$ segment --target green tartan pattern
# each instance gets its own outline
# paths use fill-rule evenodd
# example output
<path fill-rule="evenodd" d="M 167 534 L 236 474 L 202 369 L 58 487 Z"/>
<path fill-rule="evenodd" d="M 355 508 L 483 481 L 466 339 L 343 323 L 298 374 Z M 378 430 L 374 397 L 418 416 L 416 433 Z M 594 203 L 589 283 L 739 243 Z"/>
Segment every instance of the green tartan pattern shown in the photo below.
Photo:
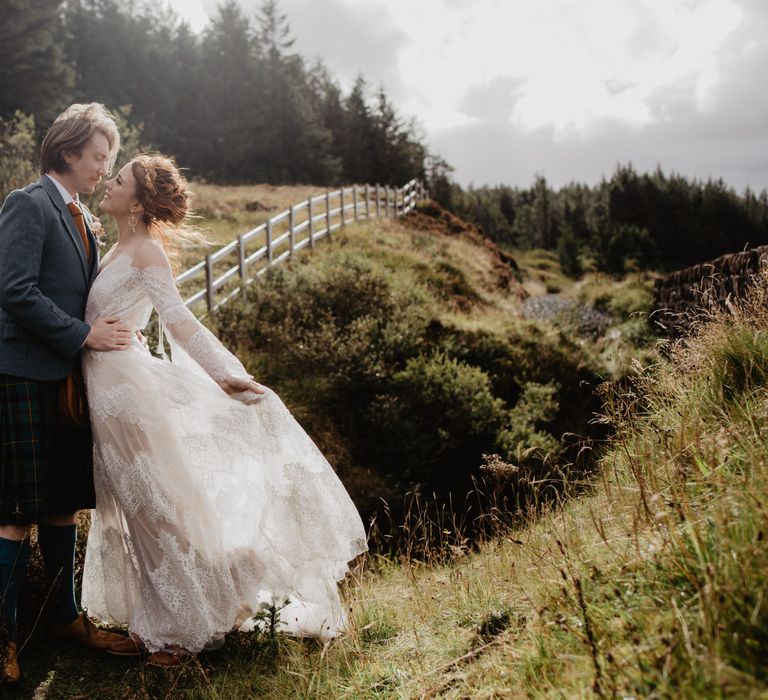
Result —
<path fill-rule="evenodd" d="M 90 430 L 73 428 L 60 423 L 58 413 L 58 391 L 60 382 L 42 382 L 0 374 L 0 524 L 21 525 L 40 522 L 51 516 L 60 515 L 95 506 L 92 465 L 92 446 Z"/>

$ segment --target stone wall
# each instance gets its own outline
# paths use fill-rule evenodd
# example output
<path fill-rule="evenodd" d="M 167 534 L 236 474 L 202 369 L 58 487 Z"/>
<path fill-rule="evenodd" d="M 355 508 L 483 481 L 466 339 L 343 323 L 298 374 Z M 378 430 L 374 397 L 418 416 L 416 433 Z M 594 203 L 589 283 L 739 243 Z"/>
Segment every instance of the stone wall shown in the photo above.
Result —
<path fill-rule="evenodd" d="M 754 282 L 757 274 L 768 267 L 768 245 L 722 256 L 711 261 L 680 270 L 656 281 L 654 295 L 655 319 L 669 329 L 680 329 L 689 324 L 697 309 L 726 306 L 726 300 L 741 299 Z"/>

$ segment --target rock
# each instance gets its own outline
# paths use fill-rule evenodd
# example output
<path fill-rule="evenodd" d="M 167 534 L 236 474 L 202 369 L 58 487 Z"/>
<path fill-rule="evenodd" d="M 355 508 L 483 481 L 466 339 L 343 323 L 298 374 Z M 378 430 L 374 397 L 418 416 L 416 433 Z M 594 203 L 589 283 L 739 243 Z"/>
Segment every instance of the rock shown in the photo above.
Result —
<path fill-rule="evenodd" d="M 574 325 L 580 334 L 598 337 L 604 333 L 611 320 L 610 315 L 592 306 L 583 304 L 557 294 L 547 294 L 530 297 L 521 304 L 521 314 L 526 318 L 545 321 L 557 324 Z"/>

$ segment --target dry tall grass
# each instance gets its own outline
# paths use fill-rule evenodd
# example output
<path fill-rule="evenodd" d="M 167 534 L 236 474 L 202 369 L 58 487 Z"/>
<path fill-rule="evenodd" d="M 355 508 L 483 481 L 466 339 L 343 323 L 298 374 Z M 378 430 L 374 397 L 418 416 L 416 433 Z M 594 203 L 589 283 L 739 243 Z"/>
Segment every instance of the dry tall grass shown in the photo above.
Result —
<path fill-rule="evenodd" d="M 416 560 L 379 560 L 348 589 L 352 621 L 351 634 L 318 653 L 308 653 L 306 645 L 285 640 L 280 649 L 282 670 L 258 683 L 264 697 L 380 698 L 671 697 L 765 697 L 768 687 L 765 660 L 768 650 L 768 616 L 765 599 L 768 552 L 764 541 L 768 518 L 766 475 L 768 437 L 768 297 L 764 286 L 734 316 L 718 314 L 672 353 L 672 359 L 644 369 L 632 388 L 606 392 L 606 417 L 617 431 L 591 495 L 550 507 L 528 526 L 509 530 L 474 554 L 458 546 L 450 562 L 430 565 Z M 214 685 L 207 697 L 226 697 L 228 685 Z"/>
<path fill-rule="evenodd" d="M 35 686 L 46 684 L 39 697 L 160 698 L 358 698 L 768 697 L 768 607 L 765 598 L 768 558 L 765 536 L 768 525 L 768 292 L 764 282 L 735 314 L 716 313 L 689 339 L 636 369 L 637 380 L 604 390 L 605 416 L 615 435 L 591 484 L 571 484 L 563 499 L 545 484 L 526 484 L 542 497 L 525 513 L 511 512 L 493 500 L 493 481 L 463 518 L 446 509 L 441 520 L 427 519 L 425 502 L 414 502 L 412 516 L 404 526 L 405 543 L 396 554 L 371 557 L 356 569 L 344 588 L 350 616 L 349 634 L 325 646 L 311 640 L 234 635 L 223 650 L 168 672 L 117 659 L 106 659 L 41 644 L 22 662 L 34 678 L 16 697 L 30 697 Z M 408 252 L 399 223 L 348 234 L 347 242 L 388 248 L 392 266 L 401 265 Z M 442 254 L 461 268 L 473 254 L 459 238 L 442 242 Z M 483 516 L 494 537 L 476 548 L 466 537 L 470 519 Z M 496 480 L 526 477 L 495 462 Z M 492 323 L 504 325 L 504 311 L 488 312 Z M 477 285 L 480 297 L 495 294 Z M 425 250 L 437 244 L 424 238 Z"/>

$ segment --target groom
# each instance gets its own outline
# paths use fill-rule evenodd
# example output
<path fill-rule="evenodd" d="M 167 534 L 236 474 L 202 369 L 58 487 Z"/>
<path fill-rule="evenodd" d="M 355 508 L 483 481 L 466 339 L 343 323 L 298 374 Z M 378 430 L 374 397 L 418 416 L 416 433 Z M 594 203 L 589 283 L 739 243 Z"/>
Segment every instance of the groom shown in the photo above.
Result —
<path fill-rule="evenodd" d="M 0 681 L 15 683 L 21 678 L 17 657 L 16 604 L 29 556 L 29 525 L 38 524 L 38 543 L 52 587 L 47 606 L 51 636 L 82 643 L 92 648 L 105 649 L 125 637 L 95 628 L 76 606 L 73 581 L 77 510 L 95 507 L 90 429 L 66 425 L 59 412 L 59 396 L 63 381 L 78 363 L 80 350 L 85 347 L 100 351 L 122 350 L 129 346 L 131 331 L 116 318 L 98 319 L 92 326 L 84 322 L 87 295 L 98 268 L 98 251 L 89 211 L 79 203 L 78 193 L 91 194 L 109 171 L 121 143 L 113 116 L 99 103 L 72 105 L 55 120 L 41 145 L 41 179 L 8 195 L 0 212 L 0 602 L 0 637 L 3 647 Z"/>

